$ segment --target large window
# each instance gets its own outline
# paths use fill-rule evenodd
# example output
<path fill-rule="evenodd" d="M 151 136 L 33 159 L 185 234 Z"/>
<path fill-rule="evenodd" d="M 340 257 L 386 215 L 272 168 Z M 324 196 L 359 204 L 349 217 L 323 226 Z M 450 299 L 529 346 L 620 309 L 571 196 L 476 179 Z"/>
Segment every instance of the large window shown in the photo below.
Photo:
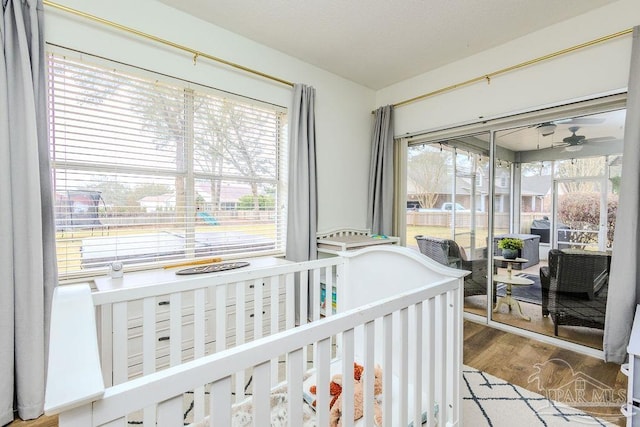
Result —
<path fill-rule="evenodd" d="M 62 277 L 99 273 L 115 260 L 137 267 L 150 267 L 169 260 L 209 256 L 230 256 L 284 253 L 286 200 L 285 175 L 287 109 L 246 99 L 165 77 L 127 71 L 119 64 L 107 67 L 49 54 L 49 102 L 51 155 L 56 203 L 57 249 L 59 271 Z"/>

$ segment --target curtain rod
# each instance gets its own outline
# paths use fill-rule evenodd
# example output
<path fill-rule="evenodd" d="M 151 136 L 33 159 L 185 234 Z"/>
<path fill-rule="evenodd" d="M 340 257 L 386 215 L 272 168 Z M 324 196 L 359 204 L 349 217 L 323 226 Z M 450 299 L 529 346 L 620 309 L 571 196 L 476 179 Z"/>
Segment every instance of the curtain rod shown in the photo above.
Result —
<path fill-rule="evenodd" d="M 459 83 L 442 88 L 435 91 L 424 94 L 393 104 L 394 108 L 400 107 L 433 96 L 461 87 L 482 81 L 490 82 L 491 78 L 503 74 L 560 56 L 580 49 L 598 44 L 633 32 L 633 27 L 622 31 L 605 36 L 577 45 L 536 58 L 508 67 L 496 71 Z"/>
<path fill-rule="evenodd" d="M 280 78 L 269 75 L 229 61 L 205 53 L 161 38 L 96 16 L 62 5 L 53 2 L 48 0 L 43 0 L 43 4 L 69 13 L 78 16 L 118 29 L 138 36 L 188 52 L 193 55 L 194 65 L 199 57 L 205 58 L 240 70 L 249 73 L 293 87 L 293 83 Z"/>

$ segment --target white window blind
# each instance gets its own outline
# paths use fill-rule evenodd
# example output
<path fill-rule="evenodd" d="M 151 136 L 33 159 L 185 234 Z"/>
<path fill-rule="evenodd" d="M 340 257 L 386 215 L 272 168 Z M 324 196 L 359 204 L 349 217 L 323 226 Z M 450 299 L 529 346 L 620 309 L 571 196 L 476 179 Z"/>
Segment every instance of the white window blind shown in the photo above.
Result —
<path fill-rule="evenodd" d="M 109 68 L 49 53 L 49 92 L 50 142 L 56 205 L 56 236 L 59 273 L 63 277 L 95 274 L 117 260 L 131 267 L 152 267 L 164 261 L 217 256 L 225 258 L 284 252 L 285 233 L 286 191 L 283 179 L 286 162 L 286 112 L 283 108 L 217 92 L 211 89 L 160 76 L 136 75 L 119 64 Z"/>

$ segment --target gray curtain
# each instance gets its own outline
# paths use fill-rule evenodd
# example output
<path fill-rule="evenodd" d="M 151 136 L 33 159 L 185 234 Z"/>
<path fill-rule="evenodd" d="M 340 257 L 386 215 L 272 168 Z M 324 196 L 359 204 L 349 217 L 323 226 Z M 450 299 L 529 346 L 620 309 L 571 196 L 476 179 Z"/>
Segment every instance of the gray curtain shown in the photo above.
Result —
<path fill-rule="evenodd" d="M 0 322 L 0 424 L 4 425 L 14 419 L 14 401 L 21 419 L 37 418 L 43 411 L 49 314 L 52 291 L 57 279 L 55 255 L 55 235 L 48 149 L 42 1 L 3 0 L 3 13 L 0 29 L 3 53 L 0 59 Z"/>
<path fill-rule="evenodd" d="M 286 258 L 292 261 L 303 261 L 317 258 L 316 236 L 317 228 L 317 191 L 316 168 L 315 133 L 315 88 L 300 84 L 294 84 L 293 101 L 290 125 L 289 174 Z"/>
<path fill-rule="evenodd" d="M 623 363 L 627 355 L 627 348 L 636 305 L 640 302 L 640 231 L 638 227 L 640 219 L 640 27 L 635 27 L 633 33 L 630 73 L 629 78 L 621 180 L 619 201 L 614 238 L 609 290 L 607 303 L 604 338 L 605 361 Z"/>
<path fill-rule="evenodd" d="M 372 135 L 372 146 L 370 167 L 367 224 L 373 234 L 382 234 L 391 235 L 393 231 L 394 191 L 394 183 L 393 136 L 394 132 L 393 125 L 393 108 L 390 104 L 379 108 L 375 112 L 375 120 Z"/>

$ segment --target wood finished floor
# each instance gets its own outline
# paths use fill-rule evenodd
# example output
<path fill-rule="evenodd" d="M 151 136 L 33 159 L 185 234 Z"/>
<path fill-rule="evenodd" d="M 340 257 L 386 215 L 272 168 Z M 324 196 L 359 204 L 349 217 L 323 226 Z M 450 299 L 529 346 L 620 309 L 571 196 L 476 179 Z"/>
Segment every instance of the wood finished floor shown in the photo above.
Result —
<path fill-rule="evenodd" d="M 530 322 L 516 315 L 514 311 L 509 312 L 505 306 L 502 306 L 499 312 L 492 313 L 492 320 L 508 325 L 549 336 L 554 336 L 554 324 L 551 317 L 543 317 L 540 305 L 526 303 L 520 302 L 523 313 L 531 318 Z M 602 330 L 591 328 L 568 326 L 559 326 L 558 337 L 564 340 L 602 350 L 603 334 Z M 465 311 L 483 316 L 486 316 L 486 296 L 474 296 L 465 298 L 464 302 L 465 306 Z"/>
<path fill-rule="evenodd" d="M 464 360 L 465 364 L 532 391 L 540 394 L 559 389 L 564 385 L 571 383 L 581 374 L 583 378 L 596 380 L 586 382 L 584 392 L 589 403 L 594 389 L 590 382 L 611 389 L 614 393 L 623 392 L 626 396 L 627 384 L 627 377 L 621 373 L 619 365 L 588 356 L 520 336 L 512 334 L 469 321 L 464 321 Z M 596 416 L 607 419 L 614 424 L 622 426 L 626 425 L 626 420 L 620 417 L 619 405 L 608 407 L 578 408 Z M 534 382 L 530 383 L 529 378 L 536 373 L 535 364 L 549 362 L 546 366 L 552 370 L 545 377 L 544 391 L 538 390 L 538 384 Z M 563 361 L 555 364 L 554 361 Z"/>
<path fill-rule="evenodd" d="M 464 321 L 464 364 L 483 371 L 534 392 L 543 394 L 537 387 L 537 383 L 529 383 L 529 377 L 536 372 L 534 365 L 558 359 L 567 363 L 552 364 L 553 373 L 546 378 L 545 389 L 552 390 L 570 382 L 578 372 L 587 376 L 614 390 L 627 390 L 627 377 L 620 372 L 620 366 L 544 343 L 495 329 L 470 321 Z M 57 417 L 43 417 L 33 421 L 14 421 L 8 427 L 58 427 Z M 611 422 L 621 426 L 625 426 L 625 421 L 619 415 L 619 407 L 599 408 L 581 408 L 586 411 L 603 418 L 608 414 L 612 415 Z M 474 425 L 468 422 L 464 425 Z"/>
<path fill-rule="evenodd" d="M 554 325 L 551 318 L 542 316 L 541 306 L 539 305 L 520 302 L 523 313 L 531 318 L 530 322 L 521 318 L 513 312 L 509 312 L 507 308 L 503 306 L 500 311 L 492 314 L 492 319 L 501 323 L 549 336 L 554 336 Z M 558 337 L 564 340 L 602 350 L 603 336 L 603 331 L 598 329 L 590 328 L 567 326 L 559 326 Z M 477 314 L 483 316 L 487 316 L 486 300 L 486 296 L 474 296 L 464 298 L 464 308 L 466 312 Z M 513 274 L 525 273 L 535 275 L 539 275 L 540 267 L 547 265 L 545 260 L 541 260 L 540 263 L 521 271 L 514 269 Z M 506 269 L 501 268 L 497 269 L 499 274 L 507 274 Z"/>

